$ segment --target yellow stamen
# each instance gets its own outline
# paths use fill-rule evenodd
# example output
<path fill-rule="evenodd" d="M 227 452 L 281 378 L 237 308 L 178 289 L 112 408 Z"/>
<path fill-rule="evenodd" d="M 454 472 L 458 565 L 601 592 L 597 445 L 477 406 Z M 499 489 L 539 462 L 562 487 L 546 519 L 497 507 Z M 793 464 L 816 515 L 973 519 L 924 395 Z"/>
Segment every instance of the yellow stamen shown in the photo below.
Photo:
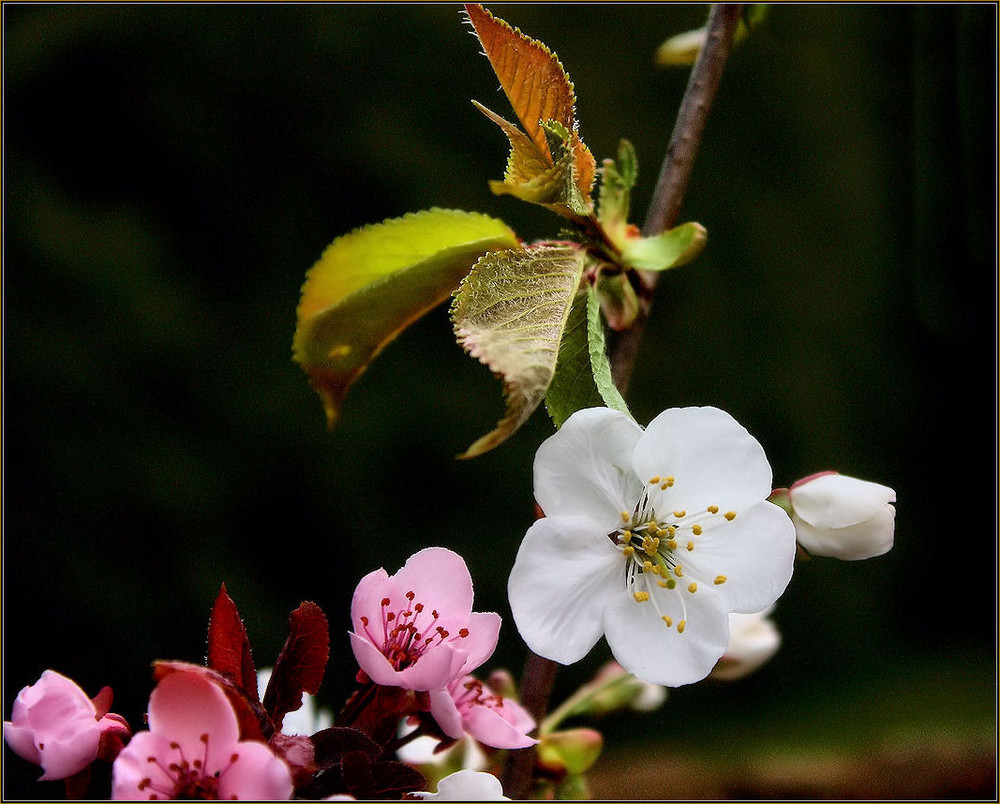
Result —
<path fill-rule="evenodd" d="M 678 623 L 677 627 L 678 633 L 683 633 L 686 627 L 686 620 L 682 620 Z"/>
<path fill-rule="evenodd" d="M 645 602 L 649 600 L 649 593 L 645 591 L 636 591 L 634 594 L 635 601 L 640 603 Z"/>
<path fill-rule="evenodd" d="M 652 572 L 653 566 L 651 561 L 647 560 L 643 562 L 643 572 Z"/>
<path fill-rule="evenodd" d="M 727 578 L 725 575 L 719 575 L 715 577 L 714 582 L 715 585 L 720 585 L 726 582 Z"/>
<path fill-rule="evenodd" d="M 668 485 L 669 486 L 673 486 L 675 479 L 673 476 L 666 476 L 665 481 Z"/>
<path fill-rule="evenodd" d="M 673 514 L 675 517 L 680 518 L 684 517 L 686 514 L 686 510 L 682 510 L 678 511 L 674 511 Z"/>
<path fill-rule="evenodd" d="M 673 525 L 669 525 L 667 529 L 668 534 L 671 536 L 675 535 L 677 528 Z"/>
<path fill-rule="evenodd" d="M 694 549 L 694 542 L 692 541 L 688 541 L 686 547 L 688 551 L 693 551 Z"/>
<path fill-rule="evenodd" d="M 659 564 L 655 564 L 650 571 L 655 575 L 660 575 L 661 573 L 661 567 Z"/>
<path fill-rule="evenodd" d="M 678 577 L 683 577 L 682 565 L 676 565 L 673 569 L 674 574 Z"/>
<path fill-rule="evenodd" d="M 621 517 L 623 522 L 627 522 L 630 520 L 631 516 L 628 512 L 623 510 L 622 512 L 621 510 Z"/>
<path fill-rule="evenodd" d="M 703 531 L 702 532 L 702 527 L 699 525 L 694 525 L 692 528 L 692 533 L 697 536 L 701 535 Z"/>
<path fill-rule="evenodd" d="M 668 628 L 672 626 L 672 618 L 666 615 L 662 615 L 662 618 Z"/>
<path fill-rule="evenodd" d="M 660 588 L 670 588 L 669 583 L 670 585 L 670 580 L 659 580 L 658 579 L 657 584 Z"/>
<path fill-rule="evenodd" d="M 623 542 L 627 542 L 631 540 L 633 534 L 629 529 L 625 529 L 620 532 L 620 537 Z"/>
<path fill-rule="evenodd" d="M 718 513 L 719 509 L 718 506 L 714 505 L 710 505 L 707 509 L 708 512 L 714 514 Z"/>
<path fill-rule="evenodd" d="M 626 545 L 623 549 L 623 553 L 626 558 L 631 558 L 634 554 L 634 547 L 631 545 Z"/>
<path fill-rule="evenodd" d="M 692 582 L 688 587 L 688 591 L 692 594 L 694 594 L 697 590 L 697 584 L 696 582 Z"/>
<path fill-rule="evenodd" d="M 658 476 L 654 476 L 649 480 L 649 484 L 651 485 L 655 485 L 659 483 L 660 483 L 660 477 Z"/>
<path fill-rule="evenodd" d="M 676 541 L 672 539 L 667 542 L 667 547 L 671 550 L 675 550 L 678 546 Z"/>
<path fill-rule="evenodd" d="M 730 511 L 726 513 L 725 512 L 724 516 L 728 521 L 732 521 L 736 516 L 736 512 L 732 511 Z"/>

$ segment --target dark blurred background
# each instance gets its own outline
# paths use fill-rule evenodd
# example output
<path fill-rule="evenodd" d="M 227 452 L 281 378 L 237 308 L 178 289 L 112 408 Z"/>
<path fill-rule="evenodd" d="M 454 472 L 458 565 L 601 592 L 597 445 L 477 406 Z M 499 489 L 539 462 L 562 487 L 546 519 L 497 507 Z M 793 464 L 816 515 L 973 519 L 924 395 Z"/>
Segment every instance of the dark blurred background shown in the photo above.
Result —
<path fill-rule="evenodd" d="M 453 459 L 503 413 L 498 383 L 454 344 L 444 306 L 406 332 L 373 364 L 348 397 L 338 429 L 326 432 L 321 405 L 289 352 L 303 275 L 333 238 L 363 224 L 437 205 L 501 216 L 526 239 L 553 236 L 560 220 L 543 209 L 490 194 L 486 182 L 503 174 L 507 141 L 469 102 L 475 98 L 509 118 L 509 107 L 456 5 L 4 5 L 4 350 L 3 716 L 20 688 L 54 667 L 93 693 L 110 683 L 118 710 L 140 729 L 155 658 L 203 660 L 208 614 L 223 581 L 246 621 L 258 666 L 271 665 L 285 638 L 288 613 L 304 598 L 318 602 L 330 617 L 333 650 L 320 702 L 336 709 L 350 690 L 355 666 L 346 636 L 353 585 L 379 565 L 392 572 L 420 547 L 443 545 L 463 554 L 476 580 L 477 607 L 506 617 L 493 666 L 520 673 L 524 652 L 505 601 L 506 576 L 532 514 L 531 459 L 552 426 L 542 411 L 504 447 L 468 463 Z M 854 795 L 809 785 L 880 757 L 884 797 L 930 796 L 906 769 L 909 757 L 949 795 L 995 795 L 996 681 L 996 5 L 775 5 L 761 28 L 732 54 L 680 216 L 708 227 L 709 247 L 696 262 L 663 276 L 628 398 L 640 423 L 669 406 L 710 403 L 728 410 L 765 444 L 778 486 L 826 468 L 891 485 L 898 493 L 896 547 L 884 557 L 857 564 L 820 559 L 802 563 L 775 613 L 784 647 L 767 666 L 738 685 L 679 688 L 658 714 L 608 719 L 606 754 L 593 778 L 595 796 Z M 642 221 L 688 73 L 656 69 L 652 56 L 662 39 L 704 23 L 706 5 L 511 4 L 490 8 L 555 50 L 575 83 L 581 135 L 600 161 L 628 136 L 640 155 L 633 218 Z M 4 748 L 5 797 L 61 796 L 60 784 L 35 785 L 39 772 Z M 557 699 L 568 694 L 610 657 L 603 641 L 587 659 L 557 677 Z M 880 795 L 874 781 L 856 795 Z"/>

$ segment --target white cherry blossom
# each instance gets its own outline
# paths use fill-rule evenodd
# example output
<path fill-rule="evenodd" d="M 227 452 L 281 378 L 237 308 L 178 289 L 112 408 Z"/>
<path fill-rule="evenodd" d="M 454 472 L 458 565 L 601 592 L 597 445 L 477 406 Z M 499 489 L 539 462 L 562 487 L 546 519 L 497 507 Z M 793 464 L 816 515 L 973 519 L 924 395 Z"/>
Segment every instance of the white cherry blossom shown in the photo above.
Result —
<path fill-rule="evenodd" d="M 729 415 L 713 407 L 668 409 L 655 418 L 645 430 L 625 414 L 601 407 L 577 411 L 537 450 L 534 466 L 534 495 L 545 516 L 532 525 L 521 544 L 508 584 L 510 605 L 521 636 L 535 653 L 565 665 L 580 660 L 604 634 L 617 661 L 628 671 L 646 682 L 676 687 L 706 678 L 729 644 L 729 612 L 757 613 L 774 603 L 791 579 L 796 546 L 794 528 L 785 512 L 766 500 L 771 490 L 771 470 L 760 444 Z"/>

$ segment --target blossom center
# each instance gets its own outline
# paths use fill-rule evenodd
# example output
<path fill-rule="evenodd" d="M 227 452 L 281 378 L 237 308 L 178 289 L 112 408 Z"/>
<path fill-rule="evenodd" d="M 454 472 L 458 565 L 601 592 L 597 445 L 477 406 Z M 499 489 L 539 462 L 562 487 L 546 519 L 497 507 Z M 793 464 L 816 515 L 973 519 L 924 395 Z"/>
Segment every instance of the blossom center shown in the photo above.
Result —
<path fill-rule="evenodd" d="M 172 762 L 155 755 L 148 755 L 147 762 L 159 772 L 143 779 L 138 783 L 138 791 L 148 793 L 149 800 L 166 799 L 186 799 L 219 800 L 219 785 L 222 778 L 239 759 L 239 754 L 235 752 L 230 755 L 228 763 L 225 767 L 212 771 L 207 768 L 209 735 L 204 732 L 199 739 L 203 746 L 202 757 L 190 758 L 186 757 L 183 749 L 177 742 L 170 742 L 170 750 L 176 753 L 176 759 Z"/>
<path fill-rule="evenodd" d="M 733 510 L 721 514 L 719 506 L 713 504 L 702 510 L 689 512 L 685 508 L 669 506 L 669 490 L 676 484 L 673 476 L 653 476 L 647 483 L 633 510 L 621 512 L 622 524 L 608 535 L 624 556 L 624 585 L 638 603 L 651 603 L 659 610 L 656 595 L 672 592 L 679 595 L 682 615 L 676 624 L 678 633 L 684 633 L 687 623 L 685 593 L 693 595 L 698 591 L 699 583 L 724 584 L 728 578 L 724 575 L 704 576 L 704 567 L 695 572 L 686 562 L 689 555 L 694 553 L 703 536 L 717 526 L 733 520 L 737 514 Z M 661 619 L 668 628 L 674 626 L 674 617 L 660 612 Z"/>
<path fill-rule="evenodd" d="M 470 709 L 475 706 L 484 706 L 493 710 L 502 709 L 504 702 L 503 696 L 494 693 L 490 690 L 478 679 L 471 679 L 462 684 L 464 691 L 461 695 L 454 698 L 456 706 L 461 710 Z"/>
<path fill-rule="evenodd" d="M 375 627 L 373 632 L 369 618 L 364 615 L 360 618 L 368 638 L 383 654 L 397 672 L 413 665 L 429 650 L 442 644 L 464 639 L 469 636 L 468 628 L 463 627 L 453 634 L 439 623 L 440 615 L 436 609 L 430 609 L 417 599 L 413 590 L 406 592 L 403 600 L 398 600 L 395 604 L 389 596 L 381 599 L 379 619 L 381 628 Z"/>

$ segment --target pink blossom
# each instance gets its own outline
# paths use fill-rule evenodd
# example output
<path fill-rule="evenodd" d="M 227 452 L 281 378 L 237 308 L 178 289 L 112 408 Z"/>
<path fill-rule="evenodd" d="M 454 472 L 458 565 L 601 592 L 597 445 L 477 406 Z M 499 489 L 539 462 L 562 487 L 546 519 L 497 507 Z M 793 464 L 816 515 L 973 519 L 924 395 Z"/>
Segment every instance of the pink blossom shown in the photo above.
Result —
<path fill-rule="evenodd" d="M 464 560 L 454 552 L 443 548 L 427 548 L 413 555 L 395 575 L 389 576 L 383 568 L 370 573 L 361 580 L 353 596 L 351 613 L 354 630 L 350 635 L 353 651 L 362 670 L 377 684 L 419 691 L 440 690 L 455 678 L 473 670 L 489 658 L 496 647 L 501 619 L 496 613 L 472 613 L 473 595 L 472 580 Z"/>
<path fill-rule="evenodd" d="M 103 734 L 126 737 L 130 730 L 119 715 L 99 713 L 94 703 L 74 681 L 52 670 L 46 670 L 34 685 L 23 687 L 13 705 L 11 722 L 4 722 L 4 737 L 14 752 L 27 761 L 40 765 L 44 771 L 39 780 L 57 780 L 71 777 L 91 764 L 98 757 Z"/>
<path fill-rule="evenodd" d="M 508 749 L 524 748 L 537 744 L 537 740 L 526 735 L 535 728 L 535 721 L 522 706 L 513 700 L 499 695 L 472 675 L 455 679 L 445 689 L 430 693 L 430 712 L 441 728 L 448 736 L 458 739 L 466 733 L 483 744 L 497 748 Z"/>
<path fill-rule="evenodd" d="M 138 733 L 120 753 L 113 766 L 112 799 L 289 799 L 293 789 L 289 768 L 263 742 L 239 739 L 239 726 L 236 715 L 224 692 L 205 675 L 177 670 L 162 678 L 151 695 L 148 710 L 149 730 Z"/>

